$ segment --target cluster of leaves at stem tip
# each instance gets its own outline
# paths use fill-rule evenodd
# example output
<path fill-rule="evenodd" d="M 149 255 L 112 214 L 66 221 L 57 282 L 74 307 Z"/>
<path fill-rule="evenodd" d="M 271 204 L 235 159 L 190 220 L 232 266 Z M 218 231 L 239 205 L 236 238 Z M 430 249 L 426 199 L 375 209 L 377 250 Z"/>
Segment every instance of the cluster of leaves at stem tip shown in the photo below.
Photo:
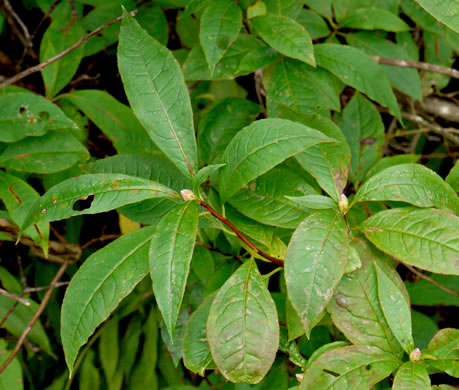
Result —
<path fill-rule="evenodd" d="M 60 2 L 51 13 L 52 22 L 41 40 L 40 60 L 45 61 L 80 39 L 87 31 L 117 17 L 124 4 L 122 20 L 42 70 L 46 98 L 16 86 L 0 88 L 0 197 L 5 207 L 0 216 L 20 227 L 19 238 L 29 237 L 48 256 L 51 222 L 117 209 L 123 235 L 91 254 L 78 268 L 67 287 L 60 314 L 60 332 L 68 373 L 73 378 L 82 360 L 81 375 L 97 375 L 91 343 L 100 336 L 101 362 L 109 389 L 117 389 L 130 378 L 139 385 L 157 388 L 156 363 L 163 374 L 180 368 L 180 359 L 188 371 L 206 377 L 199 388 L 220 388 L 225 381 L 259 385 L 253 388 L 344 389 L 392 388 L 397 389 L 431 389 L 430 374 L 442 372 L 459 378 L 459 330 L 436 328 L 427 341 L 415 335 L 424 314 L 412 315 L 410 293 L 395 267 L 401 263 L 454 284 L 459 273 L 459 167 L 456 163 L 444 181 L 434 169 L 418 163 L 422 151 L 388 156 L 385 124 L 415 130 L 396 96 L 422 103 L 423 97 L 448 85 L 451 76 L 380 64 L 372 56 L 419 61 L 419 49 L 411 31 L 423 31 L 424 59 L 448 67 L 453 53 L 459 50 L 459 6 L 455 0 L 304 1 L 296 0 L 164 0 L 140 6 L 136 17 L 129 15 L 136 2 L 115 0 L 97 6 L 83 17 L 83 2 Z M 117 42 L 117 63 L 129 107 L 102 90 L 67 89 L 83 58 L 95 54 Z M 102 159 L 93 159 L 86 145 L 89 120 L 111 140 L 118 154 Z M 179 8 L 175 29 L 184 47 L 171 51 L 166 46 L 169 34 L 164 8 Z M 259 103 L 246 99 L 247 91 L 233 79 L 253 74 Z M 54 354 L 39 323 L 29 338 L 46 352 Z M 177 368 L 165 368 L 158 354 L 158 342 L 165 346 Z M 130 315 L 130 322 L 118 357 L 119 322 Z M 41 195 L 26 181 L 30 175 L 40 178 L 46 191 Z M 4 375 L 18 376 L 19 362 L 15 359 Z M 173 389 L 187 389 L 200 382 L 195 378 Z M 142 333 L 144 351 L 133 369 Z M 447 144 L 456 138 L 438 132 Z M 79 21 L 68 26 L 70 15 L 76 14 Z"/>

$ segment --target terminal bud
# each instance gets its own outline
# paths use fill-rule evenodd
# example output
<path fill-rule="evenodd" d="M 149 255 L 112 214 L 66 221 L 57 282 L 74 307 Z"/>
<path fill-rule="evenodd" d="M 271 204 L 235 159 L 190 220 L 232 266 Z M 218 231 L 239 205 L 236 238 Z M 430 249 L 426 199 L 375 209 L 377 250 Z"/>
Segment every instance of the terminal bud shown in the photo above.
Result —
<path fill-rule="evenodd" d="M 192 191 L 187 189 L 184 189 L 180 191 L 180 194 L 183 200 L 188 201 L 195 200 L 196 198 L 195 194 Z"/>

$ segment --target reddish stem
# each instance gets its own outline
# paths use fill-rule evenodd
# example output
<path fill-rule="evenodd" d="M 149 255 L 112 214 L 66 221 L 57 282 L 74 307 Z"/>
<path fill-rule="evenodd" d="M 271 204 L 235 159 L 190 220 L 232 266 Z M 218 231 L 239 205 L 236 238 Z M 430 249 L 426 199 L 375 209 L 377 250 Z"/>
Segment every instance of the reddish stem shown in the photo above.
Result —
<path fill-rule="evenodd" d="M 263 257 L 278 265 L 282 267 L 284 266 L 284 262 L 277 258 L 269 255 L 265 253 L 265 252 L 258 248 L 245 237 L 233 224 L 221 215 L 203 200 L 199 200 L 201 206 L 207 209 L 211 214 L 222 222 L 226 225 L 248 246 L 258 254 Z"/>

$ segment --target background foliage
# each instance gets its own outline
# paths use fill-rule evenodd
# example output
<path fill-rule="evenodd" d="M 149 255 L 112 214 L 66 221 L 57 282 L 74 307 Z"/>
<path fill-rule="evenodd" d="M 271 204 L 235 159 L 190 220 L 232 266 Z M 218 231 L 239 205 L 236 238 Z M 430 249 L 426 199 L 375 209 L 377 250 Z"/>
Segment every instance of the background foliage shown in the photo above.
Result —
<path fill-rule="evenodd" d="M 455 329 L 458 303 L 459 225 L 459 192 L 457 78 L 454 62 L 459 48 L 459 6 L 456 0 L 281 0 L 68 0 L 4 0 L 0 7 L 0 285 L 0 390 L 33 389 L 295 389 L 450 389 L 458 385 L 459 331 Z"/>

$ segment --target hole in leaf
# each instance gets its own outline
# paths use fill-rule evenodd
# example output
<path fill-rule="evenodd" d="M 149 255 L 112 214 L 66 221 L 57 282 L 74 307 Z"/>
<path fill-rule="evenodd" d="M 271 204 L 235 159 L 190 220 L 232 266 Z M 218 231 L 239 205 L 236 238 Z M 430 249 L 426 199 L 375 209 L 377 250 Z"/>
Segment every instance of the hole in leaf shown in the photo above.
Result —
<path fill-rule="evenodd" d="M 333 376 L 334 377 L 339 377 L 340 375 L 340 374 L 327 369 L 326 369 L 321 370 L 325 373 L 326 373 Z"/>
<path fill-rule="evenodd" d="M 78 200 L 73 204 L 72 209 L 75 211 L 82 211 L 90 208 L 92 203 L 94 199 L 94 195 L 91 194 L 84 198 Z"/>
<path fill-rule="evenodd" d="M 366 364 L 365 369 L 368 371 L 370 371 L 372 367 L 371 368 L 371 364 L 367 365 Z"/>
<path fill-rule="evenodd" d="M 27 107 L 23 106 L 21 106 L 18 111 L 20 115 L 24 115 L 26 112 L 27 111 Z"/>

